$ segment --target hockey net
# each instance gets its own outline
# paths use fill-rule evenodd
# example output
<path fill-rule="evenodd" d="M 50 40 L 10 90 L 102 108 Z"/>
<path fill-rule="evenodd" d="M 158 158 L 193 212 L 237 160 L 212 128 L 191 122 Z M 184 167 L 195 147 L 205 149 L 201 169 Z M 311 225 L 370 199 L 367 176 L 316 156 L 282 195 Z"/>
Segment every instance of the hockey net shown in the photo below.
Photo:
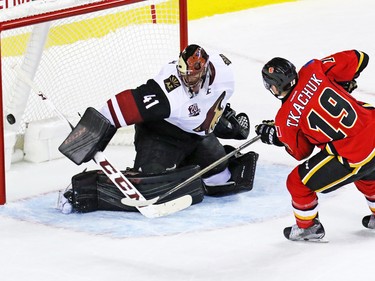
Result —
<path fill-rule="evenodd" d="M 186 0 L 107 0 L 103 1 L 77 0 L 39 0 L 9 9 L 3 10 L 0 15 L 1 64 L 0 69 L 1 76 L 0 89 L 2 97 L 0 109 L 3 115 L 2 125 L 3 133 L 0 139 L 0 204 L 5 204 L 5 171 L 9 169 L 11 161 L 20 158 L 37 162 L 52 159 L 33 159 L 34 155 L 43 155 L 43 148 L 38 148 L 41 142 L 27 140 L 35 137 L 48 139 L 49 145 L 55 142 L 55 146 L 49 147 L 47 154 L 58 153 L 57 146 L 67 134 L 68 127 L 59 123 L 56 113 L 42 101 L 36 89 L 42 91 L 60 112 L 72 122 L 90 106 L 98 109 L 111 96 L 123 90 L 137 86 L 156 74 L 162 65 L 177 57 L 179 52 L 187 43 L 187 23 Z M 114 144 L 126 144 L 133 141 L 126 138 L 115 136 Z M 31 80 L 36 88 L 25 82 L 25 77 Z"/>

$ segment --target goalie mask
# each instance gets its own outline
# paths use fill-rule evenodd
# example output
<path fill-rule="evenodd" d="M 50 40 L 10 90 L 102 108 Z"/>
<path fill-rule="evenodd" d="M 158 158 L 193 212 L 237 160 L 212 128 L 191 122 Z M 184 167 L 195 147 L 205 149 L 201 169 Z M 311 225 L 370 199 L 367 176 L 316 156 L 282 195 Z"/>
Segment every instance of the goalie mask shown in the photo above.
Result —
<path fill-rule="evenodd" d="M 287 97 L 296 84 L 298 80 L 298 75 L 295 67 L 292 63 L 287 60 L 282 58 L 276 57 L 266 63 L 262 70 L 262 75 L 265 88 L 271 92 L 275 96 L 279 99 L 282 100 Z"/>
<path fill-rule="evenodd" d="M 190 93 L 197 94 L 202 86 L 202 84 L 205 80 L 207 72 L 209 61 L 209 57 L 205 50 L 199 46 L 193 44 L 186 47 L 180 54 L 177 66 L 177 72 L 184 85 L 188 88 Z"/>

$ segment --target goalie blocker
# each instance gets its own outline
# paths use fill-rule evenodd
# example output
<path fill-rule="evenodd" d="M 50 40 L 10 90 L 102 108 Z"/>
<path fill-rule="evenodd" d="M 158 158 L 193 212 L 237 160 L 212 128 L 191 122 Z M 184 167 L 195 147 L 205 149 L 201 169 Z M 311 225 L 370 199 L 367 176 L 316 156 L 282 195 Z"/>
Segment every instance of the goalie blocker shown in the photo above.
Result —
<path fill-rule="evenodd" d="M 104 150 L 116 132 L 117 130 L 103 115 L 93 108 L 89 106 L 86 110 L 80 121 L 64 141 L 58 148 L 61 153 L 76 164 L 80 165 L 93 159 L 96 153 Z"/>

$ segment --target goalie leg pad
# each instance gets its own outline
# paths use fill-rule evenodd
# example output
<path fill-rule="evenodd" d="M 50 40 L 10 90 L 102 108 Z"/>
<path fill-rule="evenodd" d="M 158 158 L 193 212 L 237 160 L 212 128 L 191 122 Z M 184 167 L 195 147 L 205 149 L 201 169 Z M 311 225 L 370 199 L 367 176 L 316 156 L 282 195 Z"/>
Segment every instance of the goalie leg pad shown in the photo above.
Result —
<path fill-rule="evenodd" d="M 78 165 L 91 160 L 98 151 L 103 151 L 106 147 L 116 131 L 116 128 L 99 112 L 93 108 L 89 107 L 84 114 L 76 126 L 64 141 L 58 148 L 60 152 L 76 164 Z"/>
<path fill-rule="evenodd" d="M 98 209 L 97 178 L 98 176 L 97 171 L 91 171 L 87 172 L 83 172 L 72 177 L 72 188 L 63 194 L 67 198 L 69 203 L 71 203 L 74 211 L 82 213 L 90 212 L 94 211 Z"/>
<path fill-rule="evenodd" d="M 205 185 L 204 189 L 206 194 L 212 196 L 219 196 L 226 195 L 243 191 L 248 191 L 252 190 L 253 186 L 256 168 L 256 164 L 259 156 L 259 154 L 251 151 L 238 157 L 234 157 L 229 159 L 229 165 L 228 167 L 231 173 L 231 179 L 227 183 L 220 185 L 211 186 Z M 228 153 L 234 149 L 229 146 L 225 146 L 225 148 Z"/>
<path fill-rule="evenodd" d="M 72 201 L 73 209 L 78 212 L 88 212 L 98 210 L 121 211 L 138 211 L 135 207 L 126 206 L 121 203 L 121 199 L 125 196 L 113 184 L 101 171 L 91 171 L 79 174 L 73 177 L 72 182 Z M 189 166 L 159 174 L 144 174 L 127 171 L 123 173 L 143 195 L 147 199 L 151 199 L 167 192 L 188 178 L 200 171 L 199 166 Z M 196 204 L 202 201 L 204 196 L 203 189 L 203 183 L 200 177 L 157 203 L 163 203 L 188 194 L 192 196 L 192 204 Z"/>
<path fill-rule="evenodd" d="M 185 180 L 189 178 L 200 170 L 199 166 L 187 166 L 185 167 L 157 174 L 148 174 L 125 172 L 125 175 L 143 195 L 147 199 L 151 199 L 164 194 Z M 99 173 L 98 184 L 99 209 L 104 210 L 108 210 L 111 208 L 115 208 L 116 210 L 137 211 L 136 208 L 124 205 L 120 201 L 124 196 L 109 180 L 105 175 Z M 202 179 L 200 177 L 189 184 L 158 202 L 159 203 L 163 203 L 177 198 L 187 194 L 192 196 L 192 204 L 196 204 L 202 201 L 204 196 Z"/>
<path fill-rule="evenodd" d="M 237 187 L 237 191 L 246 190 L 252 190 L 255 176 L 256 168 L 256 163 L 260 155 L 252 151 L 247 153 L 240 156 L 236 158 L 231 158 L 229 161 L 229 169 L 231 173 L 231 180 L 235 182 Z"/>

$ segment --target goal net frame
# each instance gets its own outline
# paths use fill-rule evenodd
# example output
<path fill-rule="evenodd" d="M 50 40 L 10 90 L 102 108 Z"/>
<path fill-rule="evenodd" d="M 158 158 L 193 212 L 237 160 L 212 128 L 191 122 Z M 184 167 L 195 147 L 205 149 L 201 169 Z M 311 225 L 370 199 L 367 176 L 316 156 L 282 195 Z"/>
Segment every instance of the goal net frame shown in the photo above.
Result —
<path fill-rule="evenodd" d="M 157 0 L 152 1 L 148 0 L 86 0 L 86 3 L 82 0 L 82 4 L 73 6 L 31 15 L 18 16 L 10 19 L 5 19 L 0 16 L 0 57 L 1 61 L 0 66 L 0 92 L 1 96 L 0 101 L 0 111 L 2 118 L 0 118 L 0 126 L 1 130 L 0 137 L 0 205 L 4 205 L 6 202 L 6 160 L 4 134 L 5 131 L 6 113 L 4 109 L 3 76 L 2 60 L 1 35 L 3 32 L 24 27 L 35 25 L 82 15 L 93 13 L 126 5 L 130 5 L 139 3 L 143 3 L 153 5 Z M 188 28 L 187 5 L 187 0 L 173 0 L 178 2 L 179 12 L 178 10 L 179 18 L 179 50 L 175 51 L 181 51 L 188 45 Z M 18 6 L 11 9 L 22 9 L 22 6 Z M 151 13 L 151 17 L 153 18 L 158 15 Z M 39 0 L 34 2 L 44 1 L 49 2 L 44 0 Z M 155 18 L 155 24 L 157 19 Z"/>

